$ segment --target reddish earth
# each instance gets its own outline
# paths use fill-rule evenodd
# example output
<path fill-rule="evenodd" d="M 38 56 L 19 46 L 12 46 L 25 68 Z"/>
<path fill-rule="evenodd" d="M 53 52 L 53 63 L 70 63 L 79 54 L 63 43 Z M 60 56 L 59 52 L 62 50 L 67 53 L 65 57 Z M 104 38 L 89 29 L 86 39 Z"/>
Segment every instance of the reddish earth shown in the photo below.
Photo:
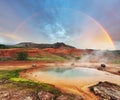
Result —
<path fill-rule="evenodd" d="M 41 67 L 39 66 L 49 65 L 53 65 L 53 63 L 42 62 L 38 61 L 3 61 L 1 62 L 0 63 L 0 70 L 8 70 L 21 69 L 31 68 L 33 64 L 37 64 L 35 65 Z"/>
<path fill-rule="evenodd" d="M 10 49 L 0 49 L 0 57 L 16 57 L 17 53 L 20 52 L 24 51 L 28 52 L 29 56 L 33 56 L 34 57 L 39 56 L 37 55 L 42 54 L 40 55 L 48 53 L 59 55 L 61 56 L 68 55 L 72 55 L 79 56 L 85 53 L 88 53 L 93 51 L 91 50 L 82 50 L 74 48 L 68 48 L 70 49 L 62 48 L 55 48 L 57 49 L 53 48 L 47 48 L 43 49 L 33 48 L 14 48 Z"/>

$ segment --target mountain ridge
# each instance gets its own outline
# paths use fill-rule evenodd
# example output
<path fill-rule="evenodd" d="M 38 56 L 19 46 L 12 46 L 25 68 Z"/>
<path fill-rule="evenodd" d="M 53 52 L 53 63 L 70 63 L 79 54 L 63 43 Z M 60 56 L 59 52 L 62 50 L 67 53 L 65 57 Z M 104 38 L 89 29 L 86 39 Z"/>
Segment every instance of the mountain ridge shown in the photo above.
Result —
<path fill-rule="evenodd" d="M 53 44 L 46 44 L 40 43 L 42 44 L 30 42 L 22 42 L 20 43 L 19 43 L 15 45 L 14 46 L 26 48 L 38 48 L 42 49 L 47 48 L 62 48 L 60 47 L 68 49 L 67 48 L 69 49 L 70 48 L 75 48 L 75 47 L 68 45 L 62 42 L 58 42 Z"/>

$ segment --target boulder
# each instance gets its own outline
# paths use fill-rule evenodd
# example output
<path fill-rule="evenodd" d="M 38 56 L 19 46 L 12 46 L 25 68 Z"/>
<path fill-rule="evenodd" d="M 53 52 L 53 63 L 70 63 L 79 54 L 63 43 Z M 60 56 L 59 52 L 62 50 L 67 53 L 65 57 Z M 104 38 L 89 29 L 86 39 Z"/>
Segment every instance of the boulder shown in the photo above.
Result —
<path fill-rule="evenodd" d="M 100 100 L 120 100 L 120 86 L 119 85 L 108 82 L 99 82 L 98 84 L 90 87 L 90 90 L 96 95 L 100 97 Z"/>

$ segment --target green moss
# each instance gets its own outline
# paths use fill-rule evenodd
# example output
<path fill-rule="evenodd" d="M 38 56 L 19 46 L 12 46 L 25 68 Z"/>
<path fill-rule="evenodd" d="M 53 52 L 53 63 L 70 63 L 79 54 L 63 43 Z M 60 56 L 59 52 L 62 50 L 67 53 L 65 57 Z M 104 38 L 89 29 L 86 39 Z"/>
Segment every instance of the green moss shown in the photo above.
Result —
<path fill-rule="evenodd" d="M 16 77 L 19 77 L 19 72 L 20 72 L 24 69 L 20 69 L 18 70 L 0 70 L 0 79 L 4 79 L 2 78 L 8 79 Z"/>
<path fill-rule="evenodd" d="M 21 81 L 22 82 L 28 81 L 28 80 L 23 78 L 17 77 L 19 78 L 16 77 L 14 78 L 10 78 L 10 80 L 17 82 Z"/>
<path fill-rule="evenodd" d="M 61 93 L 59 90 L 54 87 L 54 86 L 43 83 L 33 82 L 33 81 L 21 78 L 13 78 L 9 79 L 14 82 L 13 83 L 17 85 L 17 86 L 23 88 L 21 89 L 26 89 L 24 88 L 28 89 L 33 90 L 38 92 L 42 90 L 43 91 L 47 91 L 52 93 L 56 95 L 60 95 Z"/>
<path fill-rule="evenodd" d="M 26 89 L 32 91 L 38 92 L 41 91 L 47 91 L 52 93 L 56 95 L 57 96 L 59 96 L 61 93 L 58 89 L 51 85 L 44 83 L 40 83 L 29 80 L 22 78 L 19 77 L 19 72 L 20 72 L 24 69 L 20 70 L 22 69 L 18 70 L 16 70 L 8 71 L 4 70 L 0 71 L 0 80 L 5 80 L 3 79 L 7 80 L 8 83 L 4 84 L 2 85 L 4 85 L 8 88 L 24 89 Z"/>

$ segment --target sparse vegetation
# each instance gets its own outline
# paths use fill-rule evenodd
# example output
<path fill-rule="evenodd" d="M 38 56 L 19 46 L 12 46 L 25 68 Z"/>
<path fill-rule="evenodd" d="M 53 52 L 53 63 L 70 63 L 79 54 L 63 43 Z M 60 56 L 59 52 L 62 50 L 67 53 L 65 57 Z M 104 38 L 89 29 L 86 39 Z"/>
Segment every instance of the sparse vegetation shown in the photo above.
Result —
<path fill-rule="evenodd" d="M 16 87 L 17 89 L 17 87 L 21 89 L 25 89 L 39 92 L 40 91 L 47 91 L 56 95 L 57 96 L 59 96 L 61 93 L 58 89 L 51 85 L 50 85 L 43 83 L 33 82 L 33 81 L 22 78 L 19 77 L 19 72 L 23 71 L 23 69 L 18 69 L 20 70 L 14 70 L 10 71 L 12 70 L 8 71 L 9 70 L 5 71 L 7 70 L 1 70 L 0 73 L 0 82 L 3 80 L 5 80 L 9 83 L 4 84 L 8 87 L 11 88 Z"/>
<path fill-rule="evenodd" d="M 2 57 L 1 56 L 0 61 L 9 61 L 14 59 L 10 57 L 9 57 Z"/>
<path fill-rule="evenodd" d="M 17 60 L 27 60 L 28 56 L 28 53 L 26 52 L 19 52 L 17 58 Z"/>
<path fill-rule="evenodd" d="M 79 57 L 75 57 L 75 60 L 80 60 L 82 58 L 78 56 Z"/>
<path fill-rule="evenodd" d="M 114 60 L 111 62 L 115 64 L 120 64 L 120 60 L 118 59 Z"/>
<path fill-rule="evenodd" d="M 48 55 L 44 56 L 40 55 L 39 57 L 28 57 L 28 60 L 35 61 L 54 61 L 52 62 L 57 61 L 66 61 L 67 59 L 60 56 L 54 55 Z"/>
<path fill-rule="evenodd" d="M 6 49 L 9 48 L 5 45 L 4 44 L 0 44 L 0 49 Z"/>
<path fill-rule="evenodd" d="M 17 78 L 19 77 L 19 72 L 20 72 L 24 69 L 20 69 L 18 70 L 0 70 L 0 79 L 4 79 Z"/>
<path fill-rule="evenodd" d="M 22 98 L 23 96 L 25 97 L 34 98 L 34 100 L 42 99 L 39 96 L 40 93 L 47 93 L 45 94 L 42 95 L 45 97 L 46 97 L 46 94 L 49 96 L 51 95 L 48 95 L 49 93 L 53 95 L 54 96 L 54 100 L 57 100 L 55 99 L 61 96 L 65 96 L 69 98 L 66 100 L 75 100 L 73 99 L 78 97 L 77 95 L 63 93 L 58 89 L 56 88 L 52 85 L 44 83 L 40 83 L 29 80 L 22 78 L 19 77 L 19 73 L 25 69 L 21 69 L 17 70 L 9 70 L 11 71 L 5 70 L 1 70 L 0 73 L 0 90 L 1 88 L 0 92 L 2 93 L 2 92 L 6 93 L 6 97 L 4 98 L 7 98 L 9 94 L 10 93 L 13 98 L 14 96 L 13 96 L 14 94 L 17 98 L 18 97 Z M 4 96 L 3 93 L 2 96 Z M 79 96 L 80 97 L 82 98 L 83 97 Z M 24 91 L 24 95 L 23 93 Z M 22 100 L 21 98 L 20 100 Z M 38 99 L 35 99 L 36 98 Z"/>

